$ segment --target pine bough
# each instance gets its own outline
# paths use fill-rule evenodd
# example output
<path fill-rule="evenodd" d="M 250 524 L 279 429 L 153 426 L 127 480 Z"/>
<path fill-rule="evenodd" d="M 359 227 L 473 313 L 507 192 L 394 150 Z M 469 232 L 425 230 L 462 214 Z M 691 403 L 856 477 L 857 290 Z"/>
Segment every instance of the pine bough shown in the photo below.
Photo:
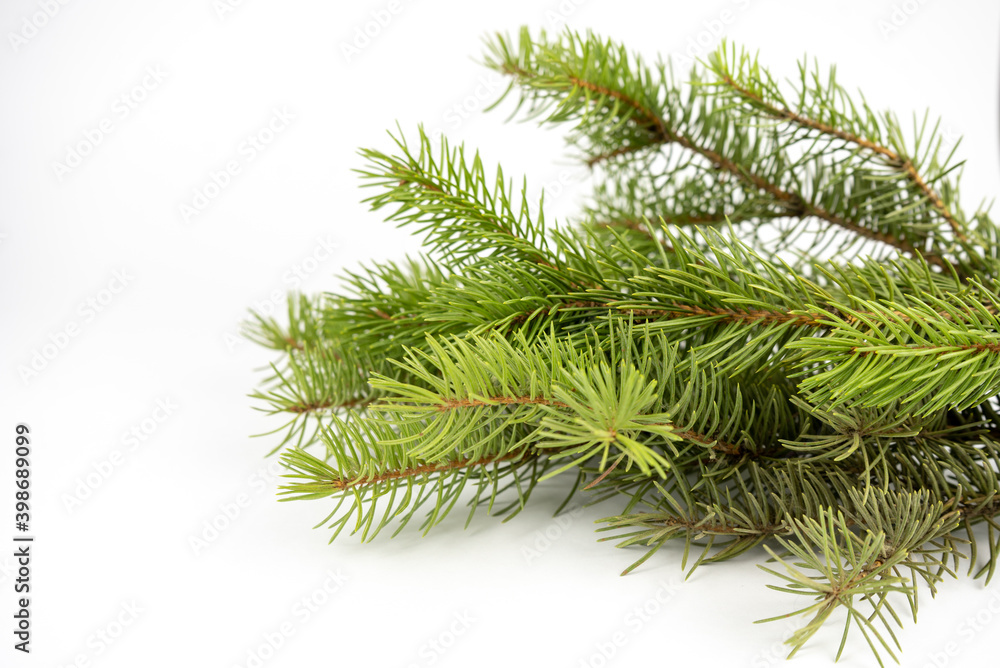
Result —
<path fill-rule="evenodd" d="M 918 588 L 934 588 L 968 559 L 970 573 L 990 580 L 1000 554 L 998 478 L 1000 363 L 1000 294 L 997 228 L 983 208 L 968 216 L 958 205 L 957 164 L 926 115 L 906 130 L 893 114 L 875 111 L 814 65 L 803 61 L 793 81 L 780 84 L 749 55 L 725 44 L 680 84 L 665 63 L 654 65 L 593 34 L 532 35 L 525 29 L 515 40 L 499 34 L 487 41 L 486 65 L 506 75 L 522 116 L 567 127 L 571 149 L 593 169 L 596 188 L 576 226 L 551 227 L 500 169 L 488 170 L 478 155 L 419 133 L 411 143 L 397 133 L 391 152 L 363 149 L 370 207 L 421 234 L 426 253 L 407 262 L 375 264 L 345 276 L 345 294 L 290 297 L 287 322 L 257 317 L 247 335 L 282 354 L 256 397 L 264 410 L 284 417 L 278 449 L 288 470 L 284 498 L 332 501 L 324 523 L 370 540 L 389 525 L 398 531 L 416 515 L 428 531 L 460 503 L 512 518 L 537 486 L 558 473 L 577 476 L 571 494 L 599 501 L 621 498 L 621 514 L 603 520 L 609 539 L 647 549 L 626 573 L 673 540 L 682 546 L 684 567 L 726 560 L 761 545 L 779 591 L 806 596 L 807 623 L 788 640 L 793 655 L 837 609 L 867 640 L 880 664 L 884 652 L 895 658 L 899 601 L 916 613 Z"/>

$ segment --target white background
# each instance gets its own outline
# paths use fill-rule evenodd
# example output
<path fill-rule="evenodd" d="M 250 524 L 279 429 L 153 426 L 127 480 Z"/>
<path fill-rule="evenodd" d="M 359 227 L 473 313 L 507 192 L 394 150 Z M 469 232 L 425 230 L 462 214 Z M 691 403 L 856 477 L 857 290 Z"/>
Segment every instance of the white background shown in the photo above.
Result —
<path fill-rule="evenodd" d="M 30 424 L 34 441 L 33 651 L 29 658 L 12 651 L 12 547 L 0 550 L 0 666 L 246 666 L 273 633 L 292 632 L 260 665 L 501 666 L 771 665 L 778 662 L 787 624 L 752 625 L 753 620 L 792 610 L 800 602 L 766 588 L 760 553 L 701 570 L 684 582 L 677 551 L 668 547 L 628 578 L 617 574 L 641 553 L 595 542 L 594 521 L 616 509 L 589 508 L 556 521 L 551 516 L 561 483 L 540 490 L 529 509 L 507 525 L 482 515 L 464 532 L 459 512 L 425 539 L 412 531 L 364 545 L 347 536 L 328 547 L 326 530 L 309 528 L 325 514 L 323 503 L 277 504 L 265 454 L 275 441 L 248 437 L 278 424 L 253 410 L 247 397 L 270 355 L 233 338 L 248 309 L 273 306 L 307 268 L 304 290 L 336 289 L 335 274 L 369 258 L 400 258 L 417 244 L 359 204 L 357 146 L 390 147 L 384 131 L 398 121 L 409 137 L 420 122 L 480 149 L 487 162 L 548 191 L 549 210 L 563 216 L 575 211 L 585 171 L 567 161 L 559 131 L 504 121 L 504 113 L 478 113 L 501 89 L 477 62 L 484 33 L 521 26 L 592 28 L 648 55 L 702 55 L 722 32 L 754 50 L 777 72 L 789 74 L 804 51 L 838 67 L 840 81 L 863 90 L 874 107 L 940 114 L 947 137 L 964 136 L 966 208 L 994 195 L 998 181 L 997 72 L 1000 7 L 985 0 L 790 2 L 759 0 L 700 2 L 509 2 L 403 1 L 386 25 L 351 55 L 344 49 L 389 2 L 245 1 L 233 7 L 211 0 L 66 2 L 49 18 L 36 16 L 46 2 L 5 0 L 0 15 L 0 116 L 0 314 L 2 428 L 0 517 L 11 518 L 14 425 Z M 903 665 L 992 665 L 996 661 L 1000 588 L 963 578 L 922 599 L 920 622 L 903 630 Z M 185 221 L 180 210 L 231 159 L 242 169 L 200 214 Z M 828 666 L 840 636 L 832 624 L 791 665 Z M 243 143 L 269 124 L 276 108 L 295 117 L 251 161 Z M 68 173 L 56 167 L 102 123 L 111 131 Z M 66 343 L 29 379 L 18 371 L 53 340 Z M 873 665 L 858 636 L 848 647 L 843 665 Z M 67 505 L 90 475 L 101 483 L 82 502 Z M 205 523 L 221 525 L 239 500 L 239 514 L 209 542 Z M 122 436 L 134 428 L 148 432 L 132 449 Z M 306 617 L 300 598 L 324 600 Z M 156 411 L 158 400 L 174 407 L 169 415 Z M 87 299 L 107 302 L 91 312 Z"/>

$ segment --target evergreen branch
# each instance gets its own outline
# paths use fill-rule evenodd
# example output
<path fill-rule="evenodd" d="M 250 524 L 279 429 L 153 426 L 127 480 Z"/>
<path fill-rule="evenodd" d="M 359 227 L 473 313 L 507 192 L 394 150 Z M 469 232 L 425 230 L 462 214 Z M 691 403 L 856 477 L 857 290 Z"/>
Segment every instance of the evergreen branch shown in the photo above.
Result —
<path fill-rule="evenodd" d="M 887 599 L 888 594 L 896 592 L 905 595 L 915 615 L 917 590 L 912 583 L 898 573 L 905 568 L 933 583 L 940 580 L 940 574 L 926 570 L 928 564 L 944 565 L 944 556 L 934 543 L 958 526 L 957 513 L 945 513 L 943 504 L 932 502 L 928 494 L 889 494 L 875 491 L 865 503 L 856 492 L 852 494 L 853 523 L 838 509 L 821 510 L 817 518 L 793 519 L 790 524 L 794 538 L 775 538 L 797 561 L 791 563 L 765 546 L 773 558 L 785 567 L 785 574 L 760 566 L 766 571 L 786 581 L 788 586 L 767 585 L 773 589 L 794 594 L 814 596 L 817 603 L 791 614 L 813 614 L 812 619 L 786 642 L 792 647 L 789 659 L 814 635 L 837 607 L 844 607 L 848 615 L 837 659 L 841 656 L 852 622 L 861 631 L 880 664 L 879 646 L 898 660 L 876 623 L 889 633 L 894 645 L 900 647 L 889 622 L 901 623 Z M 870 615 L 862 614 L 853 600 L 859 597 L 873 608 Z M 852 532 L 851 523 L 863 526 L 863 533 Z M 765 621 L 789 617 L 784 615 Z"/>
<path fill-rule="evenodd" d="M 1000 351 L 1000 316 L 996 315 L 1000 304 L 987 293 L 973 297 L 958 295 L 946 300 L 928 295 L 924 300 L 913 298 L 910 305 L 891 308 L 868 301 L 865 314 L 843 306 L 840 310 L 855 317 L 850 323 L 830 312 L 827 317 L 831 329 L 822 336 L 806 338 L 790 343 L 790 348 L 810 351 L 812 355 L 801 363 L 808 368 L 797 373 L 801 376 L 808 375 L 800 385 L 814 403 L 830 402 L 835 407 L 854 400 L 863 406 L 879 407 L 897 401 L 920 416 L 949 406 L 964 410 L 1000 393 L 1000 368 L 996 356 Z M 990 299 L 990 308 L 985 308 L 980 298 Z M 818 360 L 824 370 L 811 368 Z"/>
<path fill-rule="evenodd" d="M 753 109 L 762 112 L 772 118 L 789 122 L 808 130 L 839 139 L 878 156 L 886 166 L 902 174 L 945 220 L 960 241 L 967 242 L 967 223 L 958 220 L 941 197 L 928 184 L 918 171 L 912 160 L 877 141 L 808 116 L 806 112 L 789 110 L 775 83 L 768 76 L 764 76 L 756 58 L 752 58 L 743 50 L 737 56 L 734 48 L 731 58 L 726 44 L 710 55 L 709 66 L 724 86 L 741 98 Z M 835 81 L 832 70 L 828 81 L 822 89 L 810 89 L 807 83 L 807 65 L 803 61 L 799 66 L 803 85 L 799 95 L 831 96 L 831 93 L 843 98 L 853 107 L 843 90 Z M 818 83 L 820 78 L 816 71 L 811 78 Z M 869 123 L 877 123 L 876 118 L 870 118 Z"/>
<path fill-rule="evenodd" d="M 901 234 L 882 229 L 852 218 L 846 212 L 838 213 L 761 173 L 755 167 L 775 162 L 775 150 L 748 136 L 740 138 L 740 147 L 748 147 L 749 155 L 737 158 L 709 145 L 716 124 L 729 122 L 726 110 L 706 107 L 703 115 L 671 118 L 664 113 L 663 101 L 680 101 L 681 93 L 671 85 L 662 66 L 654 73 L 637 57 L 630 60 L 624 50 L 589 34 L 586 38 L 567 35 L 563 41 L 547 42 L 544 32 L 537 41 L 523 31 L 516 49 L 501 35 L 491 44 L 487 65 L 514 78 L 523 88 L 520 104 L 531 99 L 530 116 L 539 115 L 551 108 L 546 122 L 578 121 L 577 133 L 588 138 L 594 147 L 617 141 L 613 147 L 591 156 L 592 165 L 607 157 L 624 155 L 647 148 L 674 145 L 698 155 L 707 161 L 711 168 L 739 179 L 756 191 L 767 195 L 783 215 L 801 218 L 813 217 L 849 231 L 862 238 L 883 243 L 948 270 L 951 264 L 939 254 L 920 248 Z M 879 185 L 877 179 L 856 184 L 858 201 L 873 202 L 880 199 L 876 194 L 865 190 Z M 622 135 L 621 128 L 626 123 L 634 124 L 639 135 Z M 791 172 L 780 175 L 790 183 L 799 181 Z M 843 176 L 835 176 L 835 182 L 843 185 Z M 689 125 L 690 133 L 681 130 L 681 124 Z M 607 138 L 597 139 L 599 133 L 607 133 Z"/>
<path fill-rule="evenodd" d="M 405 345 L 420 342 L 427 334 L 444 334 L 453 330 L 449 323 L 429 320 L 424 314 L 424 304 L 450 279 L 432 262 L 410 259 L 401 264 L 391 262 L 364 267 L 357 272 L 347 272 L 344 277 L 352 294 L 329 297 L 320 315 L 323 321 L 325 336 L 374 355 L 380 353 L 387 357 L 399 353 Z"/>
<path fill-rule="evenodd" d="M 309 485 L 318 485 L 317 490 L 327 487 L 336 492 L 372 486 L 391 481 L 433 474 L 437 474 L 454 471 L 456 469 L 471 469 L 497 463 L 511 461 L 524 461 L 535 455 L 526 451 L 520 451 L 475 459 L 467 458 L 412 466 L 408 468 L 387 471 L 377 475 L 350 479 L 331 469 L 328 470 L 327 479 L 318 482 L 314 481 Z M 314 487 L 295 485 L 293 494 L 301 494 Z M 300 457 L 302 452 L 295 455 Z"/>
<path fill-rule="evenodd" d="M 643 472 L 662 471 L 663 458 L 646 443 L 635 440 L 639 434 L 654 434 L 668 442 L 680 439 L 730 455 L 741 454 L 741 446 L 678 424 L 674 417 L 681 407 L 694 414 L 688 404 L 715 396 L 708 392 L 696 398 L 692 384 L 684 395 L 658 393 L 657 384 L 645 381 L 643 369 L 611 364 L 613 357 L 581 355 L 578 341 L 561 342 L 551 336 L 531 346 L 521 335 L 511 341 L 499 336 L 484 338 L 472 335 L 448 340 L 428 340 L 424 350 L 411 350 L 399 364 L 416 384 L 376 376 L 371 383 L 386 396 L 371 408 L 392 423 L 421 425 L 412 435 L 395 438 L 392 443 L 412 445 L 414 455 L 433 461 L 455 448 L 469 457 L 479 457 L 496 449 L 490 434 L 502 433 L 512 425 L 534 426 L 523 441 L 510 444 L 513 449 L 527 445 L 544 450 L 552 448 L 559 450 L 551 459 L 572 458 L 564 469 L 600 455 L 605 462 L 613 445 L 626 457 L 625 472 L 635 463 Z M 477 441 L 467 438 L 471 430 L 484 430 L 487 436 Z M 666 364 L 675 356 L 665 345 Z M 620 340 L 632 335 L 618 333 Z"/>
<path fill-rule="evenodd" d="M 382 192 L 367 199 L 374 211 L 391 204 L 397 207 L 386 219 L 404 225 L 415 225 L 426 237 L 426 244 L 457 266 L 484 254 L 494 253 L 498 250 L 551 267 L 543 214 L 534 221 L 522 187 L 520 204 L 514 202 L 513 184 L 506 182 L 502 170 L 498 169 L 492 183 L 478 154 L 467 162 L 463 145 L 452 149 L 444 137 L 437 152 L 421 126 L 419 130 L 419 148 L 414 152 L 401 136 L 391 136 L 399 152 L 393 156 L 371 149 L 365 149 L 360 152 L 369 161 L 369 169 L 359 171 L 369 186 L 382 188 Z"/>
<path fill-rule="evenodd" d="M 241 329 L 244 337 L 257 344 L 277 351 L 302 350 L 306 341 L 319 341 L 322 337 L 320 319 L 318 315 L 321 310 L 322 300 L 302 295 L 288 295 L 286 302 L 287 325 L 282 325 L 273 318 L 252 310 L 250 320 L 244 322 Z"/>
<path fill-rule="evenodd" d="M 249 395 L 267 406 L 258 409 L 270 414 L 285 414 L 288 418 L 285 424 L 261 436 L 283 431 L 285 435 L 271 453 L 294 441 L 295 447 L 305 447 L 316 440 L 322 417 L 336 411 L 348 409 L 361 410 L 371 403 L 376 395 L 368 383 L 367 373 L 385 366 L 385 362 L 357 351 L 323 342 L 303 342 L 300 347 L 289 349 L 282 368 L 272 363 L 273 379 L 270 386 Z"/>
<path fill-rule="evenodd" d="M 354 517 L 351 534 L 360 533 L 364 541 L 373 540 L 393 519 L 399 523 L 393 535 L 403 529 L 422 506 L 431 505 L 421 526 L 425 534 L 446 517 L 466 489 L 474 490 L 466 526 L 471 522 L 475 510 L 485 502 L 490 513 L 498 496 L 511 486 L 516 492 L 516 499 L 497 511 L 509 518 L 517 514 L 527 501 L 534 486 L 547 467 L 537 455 L 526 450 L 476 459 L 458 458 L 432 463 L 419 462 L 398 449 L 381 444 L 376 454 L 363 447 L 353 447 L 348 450 L 333 448 L 330 452 L 338 466 L 332 466 L 303 450 L 293 449 L 282 454 L 291 482 L 282 488 L 283 500 L 334 498 L 338 502 L 320 525 L 326 524 L 335 531 L 329 540 L 333 541 Z M 372 436 L 381 430 L 374 423 L 353 428 L 340 421 L 339 427 Z M 340 513 L 343 503 L 350 500 L 347 512 Z"/>
<path fill-rule="evenodd" d="M 776 590 L 810 597 L 807 622 L 790 640 L 793 655 L 839 610 L 847 614 L 838 657 L 853 626 L 880 660 L 898 649 L 896 599 L 902 593 L 915 616 L 918 579 L 935 589 L 968 556 L 970 575 L 993 577 L 1000 554 L 1000 230 L 983 207 L 967 218 L 957 201 L 958 167 L 944 151 L 937 127 L 915 118 L 911 142 L 891 113 L 877 114 L 804 62 L 790 97 L 747 54 L 724 47 L 680 86 L 669 71 L 592 34 L 534 38 L 524 29 L 517 44 L 500 35 L 489 43 L 486 63 L 509 76 L 526 116 L 571 125 L 569 140 L 599 177 L 578 227 L 551 227 L 500 169 L 487 172 L 479 156 L 420 134 L 412 147 L 397 134 L 394 151 L 363 150 L 365 184 L 377 190 L 366 202 L 422 233 L 425 255 L 399 263 L 373 264 L 343 275 L 344 294 L 289 298 L 287 323 L 257 315 L 246 336 L 278 353 L 255 398 L 261 410 L 281 416 L 285 499 L 330 499 L 331 512 L 321 524 L 372 539 L 392 522 L 403 528 L 422 507 L 426 532 L 462 501 L 511 517 L 522 509 L 536 484 L 565 470 L 577 469 L 570 499 L 583 489 L 597 502 L 621 500 L 620 512 L 604 521 L 620 546 L 646 548 L 629 572 L 671 541 L 683 546 L 683 568 L 729 559 L 763 545 L 778 562 Z"/>

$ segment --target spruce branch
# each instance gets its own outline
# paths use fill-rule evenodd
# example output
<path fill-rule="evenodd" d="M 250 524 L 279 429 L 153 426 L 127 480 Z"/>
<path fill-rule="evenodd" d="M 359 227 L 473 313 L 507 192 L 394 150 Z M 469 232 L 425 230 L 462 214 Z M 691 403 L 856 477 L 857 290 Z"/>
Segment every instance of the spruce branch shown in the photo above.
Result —
<path fill-rule="evenodd" d="M 681 182 L 680 193 L 694 187 L 730 186 L 722 173 L 744 183 L 743 196 L 750 202 L 763 198 L 771 212 L 763 217 L 814 218 L 849 232 L 857 238 L 879 242 L 947 269 L 950 262 L 943 253 L 948 244 L 934 243 L 921 219 L 913 220 L 911 199 L 891 182 L 843 156 L 838 162 L 822 161 L 834 153 L 828 146 L 810 147 L 820 153 L 793 156 L 771 129 L 736 123 L 728 104 L 715 104 L 706 96 L 697 97 L 697 89 L 705 83 L 697 71 L 692 76 L 695 91 L 684 91 L 674 84 L 664 64 L 650 69 L 638 56 L 630 58 L 624 49 L 590 35 L 580 36 L 568 33 L 552 41 L 542 32 L 537 39 L 522 31 L 517 46 L 500 34 L 489 44 L 486 65 L 512 77 L 521 90 L 518 106 L 528 104 L 528 117 L 543 117 L 546 123 L 576 122 L 571 141 L 582 147 L 591 166 L 638 152 L 675 146 L 701 158 L 708 177 Z M 677 174 L 693 166 L 688 161 L 678 160 L 675 167 L 662 170 L 676 181 Z M 733 200 L 734 196 L 716 193 L 721 201 Z M 715 61 L 728 57 L 721 48 Z"/>
<path fill-rule="evenodd" d="M 798 111 L 790 109 L 780 87 L 759 64 L 756 58 L 723 44 L 709 59 L 709 65 L 721 84 L 745 103 L 748 107 L 774 119 L 786 121 L 807 131 L 835 138 L 873 154 L 889 169 L 895 171 L 912 184 L 914 188 L 948 224 L 959 241 L 968 242 L 968 222 L 959 218 L 963 214 L 951 203 L 947 203 L 927 182 L 943 178 L 949 171 L 950 154 L 943 161 L 939 159 L 940 141 L 935 142 L 936 126 L 928 137 L 918 136 L 917 144 L 924 144 L 929 152 L 920 160 L 907 157 L 898 121 L 889 112 L 880 116 L 864 104 L 864 115 L 859 117 L 857 106 L 836 81 L 834 69 L 830 71 L 828 78 L 824 81 L 818 65 L 810 69 L 805 61 L 799 63 Z M 917 164 L 932 163 L 937 173 L 927 180 L 919 173 Z M 885 136 L 895 147 L 883 145 Z M 812 117 L 813 113 L 821 116 L 822 120 Z M 952 147 L 952 156 L 958 146 Z"/>
<path fill-rule="evenodd" d="M 544 215 L 534 221 L 522 188 L 520 201 L 515 200 L 513 185 L 506 182 L 502 170 L 498 169 L 494 180 L 489 179 L 478 153 L 466 161 L 463 146 L 451 148 L 444 136 L 436 153 L 431 140 L 421 129 L 418 150 L 411 149 L 403 137 L 391 135 L 400 155 L 393 156 L 367 148 L 359 153 L 369 161 L 370 168 L 360 171 L 368 186 L 380 188 L 382 192 L 366 200 L 374 211 L 390 204 L 397 207 L 386 219 L 405 225 L 414 225 L 425 237 L 425 244 L 450 262 L 460 264 L 471 258 L 503 249 L 504 253 L 549 265 Z"/>
<path fill-rule="evenodd" d="M 387 150 L 363 149 L 361 174 L 371 208 L 422 237 L 423 253 L 403 261 L 372 263 L 342 274 L 337 293 L 289 298 L 286 321 L 254 315 L 245 334 L 277 356 L 252 400 L 277 420 L 277 447 L 288 474 L 281 497 L 327 504 L 324 526 L 372 540 L 392 523 L 394 536 L 420 512 L 425 533 L 465 502 L 469 523 L 478 508 L 510 519 L 524 508 L 533 490 L 561 473 L 574 477 L 569 499 L 617 505 L 600 530 L 621 548 L 642 550 L 625 574 L 676 544 L 687 572 L 746 554 L 770 555 L 776 591 L 812 599 L 797 612 L 808 619 L 789 641 L 792 656 L 838 613 L 845 615 L 839 657 L 853 628 L 866 640 L 878 662 L 898 654 L 899 602 L 906 602 L 915 618 L 919 589 L 934 593 L 969 558 L 968 575 L 990 581 L 1000 557 L 1000 234 L 984 207 L 967 216 L 958 200 L 959 163 L 926 116 L 905 132 L 894 114 L 874 111 L 817 66 L 800 62 L 797 81 L 781 84 L 748 53 L 725 44 L 679 84 L 667 64 L 650 62 L 590 33 L 552 37 L 523 30 L 516 40 L 498 34 L 487 41 L 486 64 L 509 77 L 516 115 L 569 127 L 568 142 L 598 178 L 576 225 L 553 225 L 525 198 L 528 189 L 462 146 L 432 141 L 420 128 L 411 142 L 397 129 Z"/>
<path fill-rule="evenodd" d="M 511 451 L 504 454 L 475 459 L 455 457 L 434 463 L 423 462 L 407 455 L 401 448 L 382 445 L 376 453 L 364 447 L 337 448 L 343 440 L 328 441 L 328 456 L 336 462 L 336 467 L 304 450 L 294 449 L 286 451 L 282 456 L 290 482 L 282 488 L 283 500 L 334 498 L 337 502 L 333 509 L 318 526 L 327 524 L 334 529 L 331 541 L 354 519 L 351 533 L 361 533 L 362 540 L 372 540 L 392 521 L 399 522 L 393 536 L 404 528 L 422 506 L 431 505 L 421 526 L 425 533 L 444 519 L 467 489 L 473 492 L 466 527 L 477 509 L 484 502 L 491 513 L 497 496 L 512 486 L 518 497 L 497 512 L 512 517 L 522 509 L 539 477 L 547 468 L 544 461 L 531 451 Z M 389 435 L 374 423 L 354 425 L 336 419 L 336 427 L 355 437 L 377 437 Z M 345 501 L 349 501 L 347 512 L 339 513 Z"/>

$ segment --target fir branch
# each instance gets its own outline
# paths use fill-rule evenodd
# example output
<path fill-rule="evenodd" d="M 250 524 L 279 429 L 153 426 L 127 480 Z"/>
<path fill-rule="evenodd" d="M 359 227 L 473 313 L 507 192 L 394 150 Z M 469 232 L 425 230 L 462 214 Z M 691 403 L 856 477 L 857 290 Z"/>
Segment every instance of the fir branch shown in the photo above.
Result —
<path fill-rule="evenodd" d="M 888 168 L 898 171 L 931 205 L 947 223 L 960 241 L 968 242 L 968 224 L 958 219 L 938 193 L 932 189 L 918 171 L 913 161 L 871 136 L 871 129 L 881 123 L 869 110 L 867 122 L 868 136 L 863 136 L 811 117 L 806 112 L 789 109 L 775 82 L 760 67 L 756 58 L 752 58 L 744 51 L 737 52 L 724 44 L 709 56 L 709 66 L 718 77 L 720 83 L 745 102 L 747 106 L 772 118 L 789 122 L 810 131 L 836 138 L 867 151 L 881 159 Z M 835 98 L 854 112 L 855 106 L 836 82 L 833 70 L 827 82 L 821 83 L 820 72 L 809 70 L 804 61 L 799 64 L 802 86 L 798 93 L 801 100 L 812 96 L 829 111 Z M 896 134 L 897 123 L 886 115 L 890 137 Z M 837 121 L 849 120 L 845 114 L 834 114 Z M 812 86 L 808 84 L 809 79 L 814 82 Z"/>
<path fill-rule="evenodd" d="M 458 266 L 473 258 L 502 249 L 507 253 L 553 267 L 545 236 L 544 216 L 534 221 L 522 188 L 520 203 L 515 203 L 512 183 L 506 182 L 502 170 L 498 169 L 492 183 L 478 154 L 467 161 L 462 145 L 453 149 L 443 136 L 437 153 L 428 137 L 420 127 L 418 149 L 412 150 L 402 136 L 391 136 L 399 153 L 393 156 L 368 148 L 360 152 L 369 161 L 369 169 L 359 171 L 371 187 L 379 187 L 384 191 L 367 199 L 374 211 L 391 204 L 397 207 L 386 219 L 405 225 L 415 225 L 426 237 L 426 245 L 441 253 L 442 257 Z"/>
<path fill-rule="evenodd" d="M 588 158 L 589 165 L 649 148 L 674 145 L 702 157 L 715 172 L 723 172 L 744 182 L 749 188 L 767 196 L 785 217 L 815 218 L 848 231 L 861 238 L 880 242 L 949 270 L 950 263 L 938 253 L 919 247 L 902 234 L 878 227 L 874 217 L 865 223 L 847 214 L 857 203 L 879 201 L 879 196 L 864 190 L 879 186 L 877 179 L 854 184 L 857 197 L 849 197 L 849 206 L 834 211 L 780 181 L 798 182 L 780 169 L 770 177 L 757 169 L 769 162 L 776 165 L 773 149 L 761 145 L 760 139 L 747 136 L 739 139 L 742 149 L 729 155 L 707 143 L 715 125 L 728 122 L 724 106 L 717 109 L 705 104 L 702 115 L 673 118 L 667 115 L 663 101 L 681 101 L 682 95 L 670 82 L 663 66 L 651 71 L 638 57 L 630 59 L 623 49 L 590 35 L 581 38 L 568 33 L 563 39 L 549 42 L 543 32 L 537 41 L 523 31 L 517 49 L 501 34 L 491 43 L 486 65 L 511 76 L 523 89 L 519 105 L 529 100 L 531 117 L 550 111 L 546 122 L 577 121 L 577 135 L 589 139 L 591 150 L 600 149 Z M 632 124 L 641 138 L 620 131 L 624 124 Z M 737 126 L 732 131 L 738 135 L 751 130 Z M 833 177 L 832 183 L 844 184 L 842 175 Z M 900 227 L 912 234 L 918 229 Z M 611 143 L 612 149 L 601 149 Z M 601 131 L 608 135 L 599 139 Z"/>
<path fill-rule="evenodd" d="M 946 407 L 964 409 L 980 403 L 1000 393 L 1000 367 L 996 357 L 1000 352 L 1000 318 L 996 314 L 1000 303 L 987 294 L 972 297 L 956 294 L 950 301 L 928 295 L 925 300 L 914 298 L 911 305 L 892 308 L 868 301 L 865 314 L 842 306 L 841 311 L 854 316 L 854 322 L 849 322 L 831 313 L 826 316 L 831 329 L 822 336 L 801 339 L 789 344 L 790 348 L 807 350 L 815 356 L 801 363 L 809 369 L 798 372 L 798 376 L 808 375 L 800 384 L 814 402 L 830 402 L 834 407 L 852 400 L 863 406 L 884 406 L 896 400 L 919 416 Z M 809 368 L 817 360 L 821 361 L 824 370 Z M 984 297 L 989 299 L 990 309 L 979 300 Z"/>
<path fill-rule="evenodd" d="M 377 475 L 346 478 L 339 472 L 329 469 L 326 478 L 322 480 L 311 479 L 309 486 L 297 485 L 288 489 L 291 494 L 302 494 L 313 489 L 319 493 L 328 487 L 332 493 L 373 486 L 387 482 L 416 477 L 451 472 L 457 469 L 472 469 L 502 462 L 514 461 L 522 462 L 536 455 L 527 451 L 513 452 L 475 459 L 468 458 L 410 466 L 411 467 L 387 471 Z"/>
<path fill-rule="evenodd" d="M 846 608 L 848 614 L 837 658 L 842 654 L 852 622 L 864 636 L 880 664 L 879 648 L 886 650 L 893 659 L 899 661 L 881 631 L 888 632 L 895 648 L 900 646 L 890 626 L 901 623 L 886 597 L 893 593 L 903 593 L 915 615 L 917 591 L 912 581 L 899 575 L 904 568 L 934 584 L 941 579 L 940 572 L 927 570 L 928 565 L 944 566 L 948 548 L 938 549 L 934 543 L 957 527 L 959 519 L 955 512 L 945 513 L 943 503 L 933 503 L 927 493 L 907 494 L 874 493 L 864 502 L 855 491 L 853 496 L 853 523 L 840 510 L 821 510 L 818 517 L 792 520 L 790 524 L 794 540 L 778 536 L 776 540 L 798 562 L 790 562 L 765 546 L 773 558 L 785 567 L 785 574 L 760 566 L 764 570 L 786 581 L 787 586 L 767 585 L 772 589 L 798 595 L 814 596 L 817 602 L 792 614 L 813 614 L 812 619 L 786 642 L 792 647 L 789 659 L 809 640 L 838 607 Z M 870 604 L 872 613 L 863 614 L 854 602 L 855 597 Z M 853 532 L 851 524 L 859 524 L 864 532 Z M 762 622 L 784 619 L 790 615 L 782 615 Z"/>
<path fill-rule="evenodd" d="M 763 546 L 777 562 L 778 591 L 811 597 L 806 625 L 790 638 L 793 655 L 839 610 L 847 613 L 838 657 L 852 628 L 860 632 L 876 654 L 896 655 L 899 595 L 915 610 L 918 580 L 934 590 L 969 557 L 969 574 L 990 580 L 1000 559 L 1000 231 L 983 208 L 967 217 L 957 201 L 958 167 L 925 116 L 907 140 L 896 118 L 854 101 L 831 76 L 803 63 L 789 96 L 753 58 L 725 46 L 681 85 L 669 71 L 592 34 L 534 37 L 525 29 L 516 43 L 499 35 L 488 44 L 487 64 L 510 76 L 519 109 L 543 122 L 570 124 L 569 141 L 599 178 L 578 226 L 549 226 L 501 170 L 487 171 L 478 155 L 420 134 L 412 146 L 397 134 L 393 151 L 362 150 L 369 205 L 421 233 L 425 254 L 399 263 L 375 263 L 344 274 L 339 294 L 290 298 L 286 323 L 256 315 L 245 334 L 278 354 L 254 399 L 283 422 L 277 429 L 288 478 L 282 498 L 328 500 L 333 538 L 346 528 L 369 541 L 392 523 L 399 532 L 422 508 L 427 532 L 460 503 L 508 517 L 520 512 L 537 484 L 574 469 L 573 497 L 586 491 L 594 502 L 622 502 L 604 528 L 620 546 L 645 548 L 628 572 L 672 542 L 683 547 L 682 568 L 723 561 Z"/>
<path fill-rule="evenodd" d="M 471 521 L 476 509 L 485 502 L 490 513 L 498 496 L 511 486 L 516 492 L 516 498 L 498 511 L 509 519 L 522 509 L 539 477 L 547 468 L 545 462 L 529 451 L 514 452 L 475 459 L 457 457 L 449 460 L 429 463 L 413 459 L 399 449 L 383 444 L 376 453 L 363 447 L 327 450 L 337 463 L 335 467 L 303 450 L 295 449 L 287 451 L 282 455 L 291 482 L 282 488 L 283 500 L 334 498 L 338 502 L 320 525 L 328 523 L 334 530 L 331 541 L 355 518 L 351 533 L 361 533 L 362 540 L 372 540 L 394 520 L 399 523 L 393 535 L 403 529 L 422 506 L 431 505 L 421 526 L 425 533 L 444 519 L 467 489 L 474 490 L 466 525 Z M 337 427 L 370 437 L 386 436 L 387 432 L 374 424 L 352 426 L 339 421 Z M 340 513 L 345 501 L 351 501 L 346 512 Z"/>

